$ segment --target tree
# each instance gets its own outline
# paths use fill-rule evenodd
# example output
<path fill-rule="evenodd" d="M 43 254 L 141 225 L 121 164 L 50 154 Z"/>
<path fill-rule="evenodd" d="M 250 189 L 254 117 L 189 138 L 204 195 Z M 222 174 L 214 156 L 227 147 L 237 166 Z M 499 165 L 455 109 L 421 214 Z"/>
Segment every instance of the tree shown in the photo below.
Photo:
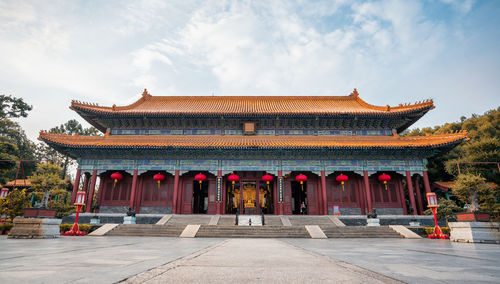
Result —
<path fill-rule="evenodd" d="M 27 112 L 33 109 L 20 98 L 16 98 L 11 96 L 0 95 L 0 142 L 2 145 L 0 148 L 0 156 L 2 160 L 14 160 L 10 162 L 3 162 L 0 166 L 0 182 L 3 182 L 14 179 L 19 165 L 15 160 L 34 160 L 35 158 L 36 145 L 31 141 L 27 137 L 19 124 L 8 118 L 27 117 Z M 23 163 L 24 175 L 31 175 L 31 174 L 35 168 L 35 163 Z"/>
<path fill-rule="evenodd" d="M 409 131 L 405 131 L 402 135 L 413 136 L 428 134 L 445 134 L 453 131 L 466 130 L 471 141 L 462 143 L 447 153 L 429 159 L 428 169 L 431 180 L 454 180 L 458 174 L 457 162 L 493 162 L 500 161 L 500 106 L 499 108 L 488 111 L 481 115 L 474 114 L 469 118 L 461 117 L 460 122 L 448 123 L 441 126 L 430 127 L 421 129 L 414 129 Z M 489 181 L 500 184 L 500 174 L 498 170 L 490 165 L 466 164 L 461 164 L 461 172 L 466 173 L 479 173 Z"/>
<path fill-rule="evenodd" d="M 23 216 L 24 212 L 24 208 L 26 208 L 30 206 L 28 198 L 26 196 L 26 189 L 20 190 L 15 187 L 9 194 L 7 198 L 3 199 L 0 208 L 0 215 L 7 214 L 12 221 L 16 216 Z"/>
<path fill-rule="evenodd" d="M 485 181 L 485 179 L 478 174 L 460 174 L 457 178 L 453 192 L 460 200 L 471 205 L 471 211 L 475 212 L 479 210 L 489 212 L 493 212 L 497 209 L 498 205 L 495 197 L 495 193 L 491 185 L 487 184 Z"/>
<path fill-rule="evenodd" d="M 41 205 L 44 208 L 48 208 L 48 203 L 51 191 L 56 190 L 63 190 L 68 184 L 63 180 L 60 177 L 61 168 L 53 163 L 48 162 L 46 163 L 39 163 L 35 172 L 33 176 L 29 177 L 33 188 L 37 192 L 43 194 Z"/>
<path fill-rule="evenodd" d="M 61 174 L 61 178 L 66 179 L 67 169 L 74 161 L 68 156 L 58 152 L 53 149 L 45 143 L 41 143 L 37 149 L 38 156 L 42 159 L 48 161 L 52 161 L 62 166 Z M 72 119 L 61 125 L 51 128 L 50 131 L 56 133 L 72 135 L 78 134 L 79 135 L 99 135 L 100 132 L 94 127 L 85 128 L 76 120 Z"/>
<path fill-rule="evenodd" d="M 0 95 L 0 118 L 10 118 L 27 117 L 27 113 L 32 110 L 32 106 L 25 103 L 22 98 L 18 98 L 8 95 Z"/>

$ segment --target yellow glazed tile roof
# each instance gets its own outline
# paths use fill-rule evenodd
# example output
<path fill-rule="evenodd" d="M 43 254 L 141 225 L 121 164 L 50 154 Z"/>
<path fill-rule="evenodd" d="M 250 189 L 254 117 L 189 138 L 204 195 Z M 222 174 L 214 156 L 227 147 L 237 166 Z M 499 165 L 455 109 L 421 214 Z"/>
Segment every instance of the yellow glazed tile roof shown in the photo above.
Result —
<path fill-rule="evenodd" d="M 198 114 L 202 115 L 221 114 L 272 114 L 302 114 L 315 115 L 350 114 L 385 114 L 404 113 L 419 110 L 428 110 L 434 108 L 433 101 L 429 100 L 412 104 L 401 104 L 397 106 L 375 106 L 367 103 L 360 98 L 356 88 L 350 95 L 346 96 L 152 96 L 145 90 L 140 99 L 131 105 L 106 107 L 92 104 L 73 101 L 70 108 L 77 111 L 83 111 L 95 113 L 118 115 L 149 114 Z"/>
<path fill-rule="evenodd" d="M 92 136 L 74 136 L 41 131 L 39 139 L 46 142 L 72 147 L 113 148 L 162 148 L 167 147 L 190 148 L 381 148 L 434 147 L 438 147 L 460 142 L 467 139 L 467 133 L 463 132 L 426 136 L 401 137 L 397 136 L 247 136 L 231 135 L 219 136 L 211 135 L 207 136 L 203 135 L 118 135 Z"/>

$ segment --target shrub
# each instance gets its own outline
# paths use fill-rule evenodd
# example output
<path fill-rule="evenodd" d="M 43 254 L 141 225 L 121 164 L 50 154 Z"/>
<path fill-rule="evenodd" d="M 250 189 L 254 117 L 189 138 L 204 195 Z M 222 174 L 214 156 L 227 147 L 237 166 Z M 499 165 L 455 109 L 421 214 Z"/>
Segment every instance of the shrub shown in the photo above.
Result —
<path fill-rule="evenodd" d="M 79 224 L 79 230 L 82 231 L 87 232 L 87 233 L 91 230 L 92 226 L 88 224 Z M 72 228 L 73 224 L 60 224 L 60 231 L 64 233 L 64 232 L 68 231 Z"/>
<path fill-rule="evenodd" d="M 427 236 L 434 233 L 434 227 L 425 227 L 423 228 L 425 232 L 427 235 Z M 450 232 L 450 228 L 448 227 L 440 227 L 443 234 L 448 234 L 449 236 Z"/>
<path fill-rule="evenodd" d="M 447 200 L 443 198 L 439 199 L 439 206 L 437 210 L 437 216 L 438 220 L 446 220 L 452 222 L 457 220 L 456 217 L 456 213 L 460 213 L 465 211 L 464 209 L 460 207 L 452 200 Z M 426 215 L 432 215 L 432 210 L 428 209 L 424 211 L 425 216 Z"/>

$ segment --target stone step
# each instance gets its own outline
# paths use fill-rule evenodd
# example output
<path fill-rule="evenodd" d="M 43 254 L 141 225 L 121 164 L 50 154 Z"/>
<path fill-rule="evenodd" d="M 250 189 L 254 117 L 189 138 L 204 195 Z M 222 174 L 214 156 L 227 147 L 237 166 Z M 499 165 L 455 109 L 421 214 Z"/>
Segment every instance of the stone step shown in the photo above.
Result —
<path fill-rule="evenodd" d="M 228 237 L 237 238 L 241 237 L 264 238 L 310 238 L 309 234 L 304 227 L 294 227 L 272 226 L 241 227 L 237 226 L 223 226 L 211 227 L 202 225 L 198 231 L 196 237 Z"/>
<path fill-rule="evenodd" d="M 292 225 L 296 226 L 299 225 L 333 225 L 332 221 L 327 217 L 329 216 L 288 216 L 289 219 Z"/>

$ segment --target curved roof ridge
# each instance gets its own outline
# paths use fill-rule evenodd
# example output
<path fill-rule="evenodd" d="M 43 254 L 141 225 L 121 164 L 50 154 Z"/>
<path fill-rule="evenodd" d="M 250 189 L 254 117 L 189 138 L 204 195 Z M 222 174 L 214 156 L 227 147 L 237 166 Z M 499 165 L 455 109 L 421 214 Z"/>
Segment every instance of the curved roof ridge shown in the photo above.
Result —
<path fill-rule="evenodd" d="M 409 103 L 400 104 L 397 106 L 392 106 L 388 105 L 384 106 L 376 106 L 368 103 L 359 97 L 359 95 L 356 89 L 356 87 L 353 92 L 348 96 L 350 96 L 354 97 L 358 103 L 365 107 L 376 110 L 385 111 L 404 109 L 413 108 L 419 108 L 430 107 L 432 110 L 434 107 L 433 100 L 431 99 L 424 100 L 422 101 L 418 101 L 413 104 Z"/>
<path fill-rule="evenodd" d="M 156 113 L 205 113 L 213 113 L 217 112 L 224 113 L 250 112 L 261 113 L 298 113 L 302 112 L 307 113 L 363 113 L 369 110 L 383 113 L 398 112 L 404 112 L 426 108 L 434 108 L 432 99 L 419 102 L 412 104 L 399 104 L 399 106 L 376 106 L 368 103 L 359 97 L 359 93 L 356 89 L 347 96 L 151 96 L 145 88 L 141 98 L 131 104 L 117 107 L 115 103 L 112 107 L 101 106 L 91 103 L 84 103 L 73 100 L 70 108 L 84 109 L 92 112 L 125 113 Z M 336 102 L 351 102 L 344 107 L 340 107 Z M 273 105 L 263 103 L 263 100 L 273 104 Z M 354 107 L 353 102 L 360 107 Z M 172 108 L 173 104 L 178 107 Z M 224 101 L 229 102 L 224 105 Z M 149 101 L 149 104 L 144 104 Z"/>

